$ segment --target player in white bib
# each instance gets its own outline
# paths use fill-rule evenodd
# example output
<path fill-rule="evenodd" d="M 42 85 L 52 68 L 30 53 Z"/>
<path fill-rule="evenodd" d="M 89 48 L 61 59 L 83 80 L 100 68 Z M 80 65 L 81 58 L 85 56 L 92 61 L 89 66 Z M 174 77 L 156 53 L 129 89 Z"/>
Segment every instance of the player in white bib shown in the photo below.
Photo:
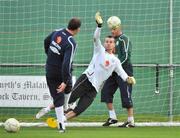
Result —
<path fill-rule="evenodd" d="M 65 115 L 65 120 L 72 118 L 79 115 L 81 113 L 85 111 L 91 104 L 96 96 L 97 92 L 99 92 L 101 89 L 105 81 L 111 76 L 112 72 L 116 72 L 123 80 L 128 82 L 130 84 L 135 84 L 135 80 L 133 77 L 129 77 L 123 69 L 120 61 L 113 53 L 113 51 L 115 47 L 115 40 L 112 36 L 108 36 L 105 38 L 104 47 L 101 43 L 100 38 L 101 29 L 103 21 L 101 17 L 99 12 L 97 12 L 95 18 L 98 26 L 95 31 L 94 34 L 94 50 L 92 59 L 88 67 L 77 80 L 72 90 L 72 92 L 69 100 L 69 104 L 75 102 L 78 98 L 79 100 L 76 107 Z"/>

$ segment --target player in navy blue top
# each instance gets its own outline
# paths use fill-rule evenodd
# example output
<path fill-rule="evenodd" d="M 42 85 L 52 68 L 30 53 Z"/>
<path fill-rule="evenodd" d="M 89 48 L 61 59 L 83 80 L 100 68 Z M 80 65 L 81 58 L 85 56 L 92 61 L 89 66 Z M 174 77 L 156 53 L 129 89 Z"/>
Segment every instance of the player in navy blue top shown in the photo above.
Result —
<path fill-rule="evenodd" d="M 76 35 L 80 30 L 81 22 L 78 18 L 72 18 L 69 22 L 67 28 L 63 29 L 60 29 L 53 32 L 48 36 L 45 38 L 44 42 L 44 46 L 45 52 L 47 56 L 46 67 L 46 78 L 50 93 L 53 98 L 53 102 L 55 107 L 56 114 L 59 125 L 59 129 L 60 133 L 65 131 L 65 127 L 63 119 L 64 109 L 63 110 L 64 100 L 64 93 L 69 94 L 71 90 L 72 86 L 72 74 L 71 76 L 72 70 L 72 62 L 76 48 L 76 43 L 72 36 Z M 61 89 L 58 92 L 57 89 Z"/>
<path fill-rule="evenodd" d="M 65 84 L 68 84 L 71 80 L 71 73 L 72 67 L 71 65 L 75 49 L 76 49 L 76 44 L 73 38 L 72 39 L 72 34 L 66 29 L 59 29 L 61 30 L 57 30 L 50 35 L 45 41 L 49 41 L 50 40 L 50 44 L 46 45 L 45 43 L 45 51 L 47 55 L 46 68 L 46 76 L 49 77 L 56 75 L 60 76 L 62 80 Z M 49 40 L 47 40 L 48 38 Z"/>

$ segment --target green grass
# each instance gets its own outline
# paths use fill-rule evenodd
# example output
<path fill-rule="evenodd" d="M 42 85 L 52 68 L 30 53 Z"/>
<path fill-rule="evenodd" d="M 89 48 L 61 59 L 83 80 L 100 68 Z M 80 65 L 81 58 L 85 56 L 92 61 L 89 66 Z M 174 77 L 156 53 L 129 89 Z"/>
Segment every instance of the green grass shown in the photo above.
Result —
<path fill-rule="evenodd" d="M 36 119 L 35 118 L 35 112 L 34 114 L 30 113 L 32 114 L 7 114 L 9 115 L 1 113 L 0 114 L 0 122 L 4 122 L 9 118 L 15 118 L 21 122 L 43 122 L 49 117 L 55 117 L 55 113 L 53 112 L 52 112 L 38 120 Z M 169 121 L 169 117 L 167 115 L 149 114 L 135 114 L 135 122 L 167 122 Z M 81 115 L 77 117 L 69 121 L 76 122 L 103 122 L 108 119 L 108 115 Z M 122 114 L 118 116 L 118 121 L 121 122 L 125 122 L 123 121 L 127 120 L 127 115 L 123 114 Z M 180 122 L 180 116 L 174 116 L 174 117 L 173 121 L 177 121 Z"/>
<path fill-rule="evenodd" d="M 178 138 L 176 137 L 180 136 L 180 127 L 146 127 L 126 128 L 121 128 L 111 127 L 107 128 L 99 127 L 73 127 L 67 128 L 67 129 L 66 133 L 61 134 L 55 129 L 53 129 L 45 127 L 39 128 L 35 127 L 25 128 L 21 128 L 21 130 L 17 133 L 7 133 L 1 126 L 0 129 L 0 138 L 55 138 L 59 137 L 58 138 L 64 137 L 62 138 Z"/>

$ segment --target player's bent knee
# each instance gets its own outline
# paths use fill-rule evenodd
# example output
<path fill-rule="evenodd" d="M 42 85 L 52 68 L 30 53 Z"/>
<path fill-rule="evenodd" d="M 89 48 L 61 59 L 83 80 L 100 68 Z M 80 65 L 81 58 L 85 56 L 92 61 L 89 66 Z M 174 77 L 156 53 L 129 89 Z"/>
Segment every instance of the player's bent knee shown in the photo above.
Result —
<path fill-rule="evenodd" d="M 79 116 L 83 111 L 82 110 L 78 110 L 76 107 L 73 111 L 76 115 L 77 116 Z"/>
<path fill-rule="evenodd" d="M 104 103 L 108 104 L 109 103 L 113 103 L 113 100 L 111 99 L 107 99 L 105 100 L 101 99 L 101 102 Z"/>
<path fill-rule="evenodd" d="M 113 103 L 113 97 L 109 96 L 104 97 L 106 96 L 102 96 L 101 98 L 101 102 L 106 103 Z"/>
<path fill-rule="evenodd" d="M 132 108 L 134 106 L 132 105 L 122 105 L 122 107 L 128 109 L 128 108 Z"/>
<path fill-rule="evenodd" d="M 131 108 L 133 107 L 133 103 L 131 98 L 123 98 L 122 101 L 122 107 L 124 108 L 128 108 L 126 109 Z"/>
<path fill-rule="evenodd" d="M 127 103 L 122 103 L 122 107 L 124 108 L 128 108 L 126 109 L 131 108 L 133 107 L 133 104 L 131 103 L 129 103 L 125 102 Z"/>

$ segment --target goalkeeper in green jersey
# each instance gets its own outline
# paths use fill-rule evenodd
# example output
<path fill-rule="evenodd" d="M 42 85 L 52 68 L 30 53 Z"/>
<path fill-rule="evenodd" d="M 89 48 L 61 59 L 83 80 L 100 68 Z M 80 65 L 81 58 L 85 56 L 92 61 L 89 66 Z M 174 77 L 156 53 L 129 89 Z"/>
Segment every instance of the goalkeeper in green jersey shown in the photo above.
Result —
<path fill-rule="evenodd" d="M 113 98 L 115 93 L 118 87 L 120 89 L 120 93 L 121 97 L 122 107 L 127 109 L 128 114 L 128 118 L 126 122 L 119 126 L 117 127 L 134 127 L 133 106 L 132 97 L 131 99 L 132 89 L 132 85 L 125 82 L 114 72 L 113 71 L 112 77 L 111 75 L 105 83 L 103 88 L 102 89 L 101 98 L 101 102 L 105 102 L 109 111 L 109 117 L 105 123 L 104 122 L 103 126 L 108 126 L 112 124 L 114 124 L 118 122 L 115 111 L 113 105 Z M 120 60 L 123 68 L 125 71 L 129 76 L 133 76 L 133 69 L 131 61 L 132 44 L 128 37 L 122 32 L 121 27 L 121 21 L 118 17 L 114 16 L 110 17 L 107 22 L 109 28 L 110 28 L 112 36 L 115 38 L 116 42 L 115 52 Z M 113 20 L 119 23 L 113 25 Z"/>

